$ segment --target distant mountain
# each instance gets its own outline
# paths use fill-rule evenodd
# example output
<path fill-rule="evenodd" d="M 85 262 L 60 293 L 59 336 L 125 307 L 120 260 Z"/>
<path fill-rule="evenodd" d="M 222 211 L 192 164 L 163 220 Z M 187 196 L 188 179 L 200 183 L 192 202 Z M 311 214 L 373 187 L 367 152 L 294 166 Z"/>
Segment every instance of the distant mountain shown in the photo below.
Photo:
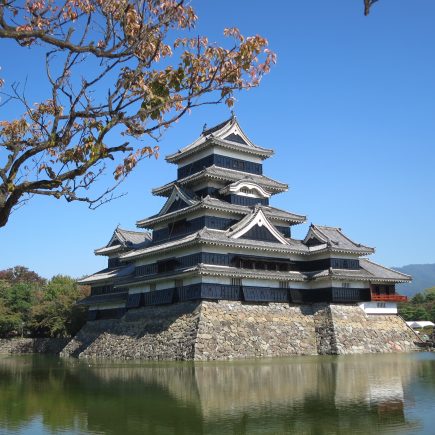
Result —
<path fill-rule="evenodd" d="M 396 287 L 398 293 L 409 296 L 413 296 L 417 293 L 422 291 L 430 287 L 435 287 L 435 264 L 412 264 L 399 267 L 393 267 L 393 269 L 412 276 L 413 280 L 411 283 L 399 284 Z"/>

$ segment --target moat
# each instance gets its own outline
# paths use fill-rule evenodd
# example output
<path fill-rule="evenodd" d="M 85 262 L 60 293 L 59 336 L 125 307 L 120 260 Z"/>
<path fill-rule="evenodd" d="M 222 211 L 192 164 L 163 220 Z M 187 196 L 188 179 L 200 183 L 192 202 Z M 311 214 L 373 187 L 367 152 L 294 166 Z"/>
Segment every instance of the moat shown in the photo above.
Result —
<path fill-rule="evenodd" d="M 433 399 L 435 395 L 435 353 L 404 353 L 342 356 L 313 356 L 225 362 L 92 362 L 35 355 L 21 356 L 0 356 L 0 434 L 7 434 L 190 434 L 265 434 L 296 433 L 300 434 L 395 433 L 432 433 L 435 422 Z"/>

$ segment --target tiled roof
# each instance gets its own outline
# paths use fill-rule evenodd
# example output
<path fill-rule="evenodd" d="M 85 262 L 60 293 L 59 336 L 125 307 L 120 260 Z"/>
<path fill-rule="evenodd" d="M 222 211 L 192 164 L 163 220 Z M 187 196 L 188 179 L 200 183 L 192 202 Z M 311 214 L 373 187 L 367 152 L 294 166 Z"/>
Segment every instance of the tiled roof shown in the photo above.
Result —
<path fill-rule="evenodd" d="M 211 128 L 204 130 L 199 138 L 189 145 L 181 149 L 177 152 L 167 156 L 166 161 L 174 163 L 190 155 L 198 152 L 202 149 L 212 145 L 217 145 L 222 147 L 241 151 L 249 154 L 253 154 L 265 159 L 273 154 L 273 150 L 260 147 L 252 143 L 243 132 L 234 116 L 229 119 Z"/>
<path fill-rule="evenodd" d="M 135 268 L 133 264 L 125 265 L 113 268 L 107 268 L 79 280 L 78 283 L 81 284 L 87 284 L 102 283 L 106 281 L 110 281 L 114 279 L 127 276 L 133 273 Z"/>
<path fill-rule="evenodd" d="M 269 279 L 286 281 L 294 281 L 301 282 L 305 280 L 305 276 L 300 272 L 282 272 L 278 271 L 256 270 L 232 267 L 201 264 L 197 272 L 202 275 L 222 276 L 231 277 L 250 278 Z"/>
<path fill-rule="evenodd" d="M 128 296 L 128 292 L 123 292 L 125 293 L 118 293 L 99 295 L 92 295 L 85 298 L 76 303 L 78 304 L 76 305 L 93 305 L 101 303 L 114 302 L 124 302 L 126 301 Z"/>
<path fill-rule="evenodd" d="M 325 247 L 332 251 L 354 252 L 362 254 L 369 254 L 374 252 L 374 248 L 369 247 L 355 242 L 343 234 L 341 229 L 336 227 L 324 226 L 316 225 L 312 224 L 304 241 L 306 244 L 310 238 L 314 238 L 321 242 L 319 245 L 311 248 L 312 251 L 319 251 L 325 249 Z"/>
<path fill-rule="evenodd" d="M 374 276 L 386 279 L 397 280 L 396 282 L 409 282 L 412 280 L 411 276 L 380 265 L 368 259 L 360 259 L 360 266 L 365 270 Z"/>
<path fill-rule="evenodd" d="M 355 280 L 375 282 L 394 282 L 392 283 L 408 282 L 412 280 L 410 276 L 385 267 L 366 259 L 359 259 L 361 269 L 357 270 L 337 269 L 329 269 L 317 272 L 306 274 L 312 279 L 326 279 L 324 278 L 343 280 L 355 281 Z"/>
<path fill-rule="evenodd" d="M 176 184 L 184 186 L 188 186 L 193 183 L 197 183 L 205 179 L 215 179 L 227 182 L 231 182 L 243 179 L 250 180 L 254 182 L 271 193 L 283 192 L 288 190 L 288 185 L 269 178 L 263 175 L 249 174 L 244 172 L 212 165 L 212 166 L 205 168 L 201 171 L 179 180 L 173 181 L 155 189 L 151 190 L 154 195 L 166 196 L 171 193 L 174 185 Z"/>
<path fill-rule="evenodd" d="M 211 134 L 218 132 L 218 131 L 223 129 L 226 126 L 231 124 L 234 120 L 234 116 L 231 116 L 230 118 L 210 128 L 206 128 L 202 133 L 202 136 L 206 136 L 205 137 Z"/>
<path fill-rule="evenodd" d="M 178 249 L 189 245 L 198 244 L 205 244 L 234 247 L 246 248 L 252 250 L 258 250 L 268 252 L 298 253 L 303 254 L 309 254 L 311 250 L 300 241 L 288 238 L 286 238 L 287 244 L 285 245 L 279 242 L 269 242 L 245 239 L 233 239 L 229 237 L 225 231 L 221 231 L 205 228 L 204 229 L 179 239 L 170 241 L 156 245 L 153 245 L 146 248 L 133 251 L 121 255 L 120 259 L 129 260 L 145 256 L 159 252 Z"/>
<path fill-rule="evenodd" d="M 155 215 L 148 218 L 137 221 L 136 225 L 139 227 L 150 228 L 158 222 L 163 222 L 185 214 L 188 214 L 198 209 L 207 209 L 220 211 L 224 211 L 241 216 L 251 213 L 254 207 L 255 206 L 243 206 L 230 203 L 210 196 L 206 196 L 193 205 L 161 216 L 159 215 Z M 280 220 L 293 224 L 301 223 L 307 221 L 305 216 L 289 212 L 270 206 L 261 205 L 260 207 L 268 218 L 273 221 Z"/>
<path fill-rule="evenodd" d="M 114 232 L 111 239 L 105 247 L 99 248 L 94 251 L 96 255 L 108 255 L 123 251 L 127 249 L 132 249 L 145 246 L 151 242 L 152 238 L 150 232 L 125 230 L 118 227 Z"/>

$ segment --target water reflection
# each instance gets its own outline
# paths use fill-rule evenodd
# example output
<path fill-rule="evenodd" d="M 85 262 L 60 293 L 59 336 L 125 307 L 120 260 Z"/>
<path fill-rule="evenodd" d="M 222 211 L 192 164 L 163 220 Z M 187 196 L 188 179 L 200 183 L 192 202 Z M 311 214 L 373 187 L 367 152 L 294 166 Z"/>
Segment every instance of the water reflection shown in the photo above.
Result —
<path fill-rule="evenodd" d="M 207 363 L 90 364 L 74 360 L 62 360 L 43 357 L 0 357 L 0 433 L 60 433 L 148 434 L 299 433 L 368 433 L 394 431 L 417 433 L 427 425 L 427 416 L 419 415 L 421 397 L 432 397 L 435 392 L 435 354 L 393 354 L 338 357 L 308 357 L 255 361 Z"/>

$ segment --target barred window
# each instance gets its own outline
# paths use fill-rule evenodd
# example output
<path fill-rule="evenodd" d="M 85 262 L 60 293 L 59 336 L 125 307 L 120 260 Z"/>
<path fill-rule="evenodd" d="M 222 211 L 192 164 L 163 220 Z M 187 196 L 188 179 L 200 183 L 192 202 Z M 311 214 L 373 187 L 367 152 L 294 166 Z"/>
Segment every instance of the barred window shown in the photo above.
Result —
<path fill-rule="evenodd" d="M 348 282 L 343 282 L 342 284 L 342 288 L 350 288 L 350 283 Z"/>
<path fill-rule="evenodd" d="M 242 284 L 242 279 L 240 278 L 231 278 L 231 285 L 236 286 L 241 286 Z"/>
<path fill-rule="evenodd" d="M 283 288 L 285 289 L 289 287 L 288 283 L 289 285 L 288 281 L 279 281 L 279 288 Z"/>

